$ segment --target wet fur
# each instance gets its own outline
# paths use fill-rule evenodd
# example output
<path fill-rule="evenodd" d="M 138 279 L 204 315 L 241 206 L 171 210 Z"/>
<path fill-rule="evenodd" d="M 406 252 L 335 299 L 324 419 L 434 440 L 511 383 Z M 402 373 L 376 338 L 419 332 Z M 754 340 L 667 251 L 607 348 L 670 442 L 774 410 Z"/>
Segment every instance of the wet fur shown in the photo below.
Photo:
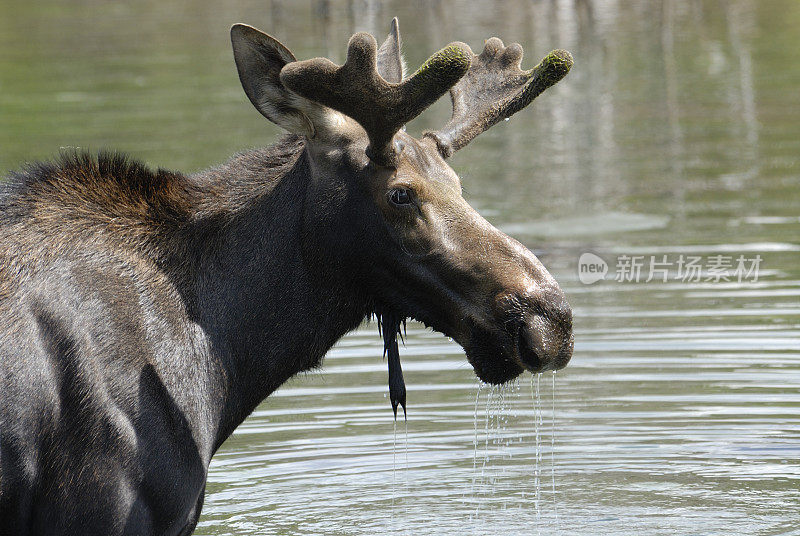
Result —
<path fill-rule="evenodd" d="M 0 198 L 0 383 L 0 534 L 190 534 L 201 510 L 207 467 L 213 453 L 255 406 L 290 376 L 318 365 L 327 349 L 371 312 L 371 304 L 353 293 L 318 280 L 305 269 L 301 245 L 302 205 L 309 176 L 301 139 L 292 136 L 271 147 L 239 155 L 220 167 L 191 176 L 149 168 L 119 154 L 64 153 L 55 162 L 35 164 L 9 177 Z M 295 303 L 269 296 L 293 296 Z"/>

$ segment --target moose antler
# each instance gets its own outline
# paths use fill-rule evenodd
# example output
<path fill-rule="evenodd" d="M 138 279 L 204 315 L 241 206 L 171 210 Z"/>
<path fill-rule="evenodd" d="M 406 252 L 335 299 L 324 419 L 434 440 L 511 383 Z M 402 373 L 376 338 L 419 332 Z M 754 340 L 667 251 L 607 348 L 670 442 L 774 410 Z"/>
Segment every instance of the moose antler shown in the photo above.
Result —
<path fill-rule="evenodd" d="M 472 60 L 472 51 L 463 43 L 452 43 L 433 55 L 410 77 L 399 83 L 389 83 L 378 73 L 376 64 L 377 44 L 375 38 L 367 33 L 357 33 L 349 41 L 346 62 L 340 67 L 327 59 L 321 58 L 289 63 L 280 71 L 280 79 L 284 86 L 303 97 L 337 110 L 355 119 L 365 130 L 369 139 L 368 156 L 377 164 L 389 166 L 395 165 L 395 154 L 391 147 L 392 138 L 407 122 L 416 117 L 466 74 Z"/>
<path fill-rule="evenodd" d="M 451 119 L 441 130 L 434 132 L 425 132 L 424 136 L 433 138 L 442 156 L 446 158 L 469 143 L 474 138 L 501 120 L 509 117 L 526 106 L 542 92 L 566 76 L 573 64 L 573 58 L 567 50 L 553 50 L 533 69 L 524 72 L 520 68 L 523 52 L 522 47 L 516 43 L 505 47 L 500 39 L 494 37 L 486 41 L 483 52 L 478 56 L 471 53 L 471 65 L 467 75 L 450 89 L 453 110 Z"/>

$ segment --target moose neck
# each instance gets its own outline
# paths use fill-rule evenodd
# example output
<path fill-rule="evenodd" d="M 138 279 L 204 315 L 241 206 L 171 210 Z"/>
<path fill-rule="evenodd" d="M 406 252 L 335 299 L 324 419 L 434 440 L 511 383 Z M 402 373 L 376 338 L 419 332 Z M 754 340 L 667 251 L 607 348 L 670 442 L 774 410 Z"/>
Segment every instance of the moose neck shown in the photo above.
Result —
<path fill-rule="evenodd" d="M 255 199 L 239 199 L 229 203 L 232 213 L 224 216 L 225 223 L 217 232 L 216 244 L 206 248 L 207 254 L 198 264 L 194 287 L 197 320 L 208 338 L 211 361 L 218 364 L 216 383 L 223 393 L 218 415 L 215 450 L 260 402 L 294 374 L 317 366 L 328 349 L 347 332 L 355 328 L 371 310 L 367 302 L 341 280 L 317 273 L 303 258 L 303 211 L 309 179 L 309 157 L 305 148 L 300 148 L 277 173 L 273 164 L 258 151 L 241 155 L 222 166 L 197 177 L 200 182 L 241 185 L 241 191 L 261 191 Z"/>

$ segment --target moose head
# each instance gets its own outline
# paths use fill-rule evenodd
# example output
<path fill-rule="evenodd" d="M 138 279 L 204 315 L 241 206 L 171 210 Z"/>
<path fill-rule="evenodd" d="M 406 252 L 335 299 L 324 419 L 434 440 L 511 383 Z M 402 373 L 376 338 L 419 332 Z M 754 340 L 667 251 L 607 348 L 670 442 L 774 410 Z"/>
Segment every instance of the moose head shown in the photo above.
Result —
<path fill-rule="evenodd" d="M 383 319 L 391 367 L 396 354 L 391 345 L 399 323 L 409 316 L 458 341 L 480 380 L 494 384 L 510 381 L 524 370 L 535 372 L 560 369 L 569 362 L 573 351 L 572 312 L 557 282 L 529 249 L 492 226 L 463 199 L 460 179 L 445 160 L 491 126 L 517 112 L 566 75 L 573 62 L 568 51 L 553 50 L 532 70 L 521 70 L 522 47 L 490 38 L 478 56 L 465 43 L 453 42 L 429 58 L 412 76 L 406 76 L 396 18 L 387 39 L 379 48 L 373 36 L 361 32 L 350 38 L 346 61 L 341 67 L 322 57 L 299 62 L 279 41 L 248 25 L 236 24 L 230 32 L 240 80 L 250 101 L 268 119 L 292 133 L 304 137 L 311 170 L 304 205 L 303 253 L 308 264 L 329 277 L 332 285 L 345 285 L 370 302 L 372 310 Z M 452 101 L 452 117 L 443 128 L 414 139 L 403 127 L 449 90 Z M 391 396 L 396 409 L 396 385 Z"/>

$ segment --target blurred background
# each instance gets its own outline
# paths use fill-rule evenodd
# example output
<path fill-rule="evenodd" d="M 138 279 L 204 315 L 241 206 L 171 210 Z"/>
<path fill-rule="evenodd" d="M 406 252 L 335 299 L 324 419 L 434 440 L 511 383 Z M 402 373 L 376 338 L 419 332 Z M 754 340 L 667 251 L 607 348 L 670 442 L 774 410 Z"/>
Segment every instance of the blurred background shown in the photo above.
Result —
<path fill-rule="evenodd" d="M 261 405 L 220 451 L 211 465 L 205 509 L 196 534 L 579 534 L 796 534 L 800 523 L 800 217 L 800 1 L 786 0 L 311 1 L 226 0 L 183 2 L 28 1 L 0 0 L 0 170 L 4 173 L 69 146 L 121 149 L 156 166 L 192 172 L 220 163 L 235 152 L 272 143 L 281 132 L 253 109 L 239 86 L 227 32 L 233 22 L 247 22 L 278 38 L 301 59 L 321 55 L 342 63 L 349 35 L 365 29 L 383 40 L 392 16 L 398 16 L 410 69 L 452 40 L 466 41 L 478 53 L 489 36 L 523 44 L 527 69 L 553 48 L 567 48 L 576 57 L 572 72 L 524 111 L 480 136 L 450 162 L 463 179 L 466 199 L 490 221 L 534 249 L 565 290 L 575 312 L 575 356 L 567 369 L 494 389 L 478 384 L 458 345 L 411 323 L 402 355 L 408 388 L 409 420 L 393 425 L 380 340 L 373 322 L 347 337 L 329 353 L 323 369 L 294 379 Z M 713 278 L 712 257 L 759 259 L 757 276 Z M 607 278 L 588 285 L 580 280 L 578 258 L 589 251 L 608 263 Z M 450 106 L 446 97 L 408 127 L 413 134 L 445 124 Z M 682 279 L 678 259 L 698 256 L 704 269 L 698 281 Z M 625 256 L 643 258 L 642 278 L 617 277 Z M 670 264 L 666 273 L 646 281 L 652 257 Z"/>

